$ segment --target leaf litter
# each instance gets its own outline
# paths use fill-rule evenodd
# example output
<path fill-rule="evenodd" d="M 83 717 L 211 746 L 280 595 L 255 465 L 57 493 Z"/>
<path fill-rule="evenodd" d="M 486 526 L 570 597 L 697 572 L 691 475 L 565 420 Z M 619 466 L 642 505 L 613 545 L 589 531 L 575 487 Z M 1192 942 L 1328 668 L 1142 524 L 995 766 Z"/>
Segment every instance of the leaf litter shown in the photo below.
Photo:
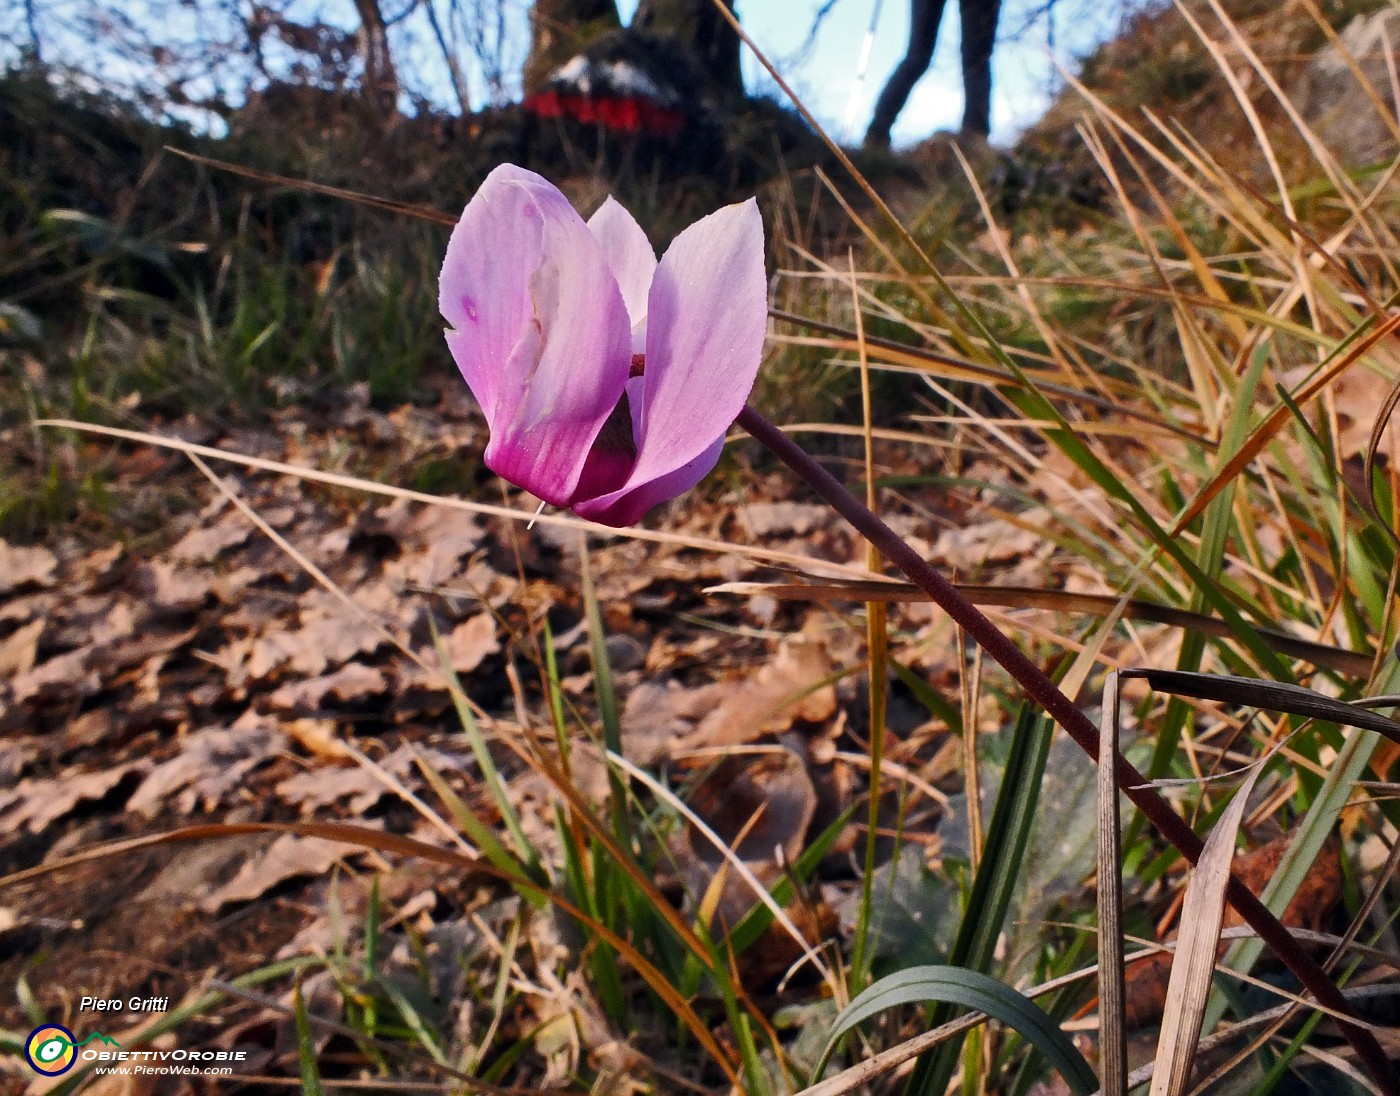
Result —
<path fill-rule="evenodd" d="M 0 545 L 9 596 L 0 605 L 0 773 L 0 842 L 14 868 L 84 842 L 212 820 L 347 819 L 442 842 L 379 773 L 413 794 L 426 792 L 415 758 L 422 757 L 484 818 L 495 818 L 436 666 L 434 635 L 476 704 L 525 831 L 545 854 L 555 847 L 552 788 L 498 743 L 550 725 L 546 698 L 520 658 L 524 639 L 550 623 L 566 694 L 586 711 L 594 704 L 575 533 L 396 500 L 388 503 L 243 470 L 217 469 L 237 495 L 329 577 L 344 597 L 326 590 L 196 474 L 173 467 L 166 475 L 203 503 L 172 526 L 165 547 Z M 706 598 L 705 585 L 773 576 L 771 568 L 743 554 L 745 544 L 788 552 L 813 564 L 864 566 L 864 549 L 822 506 L 780 496 L 786 481 L 764 478 L 744 498 L 690 499 L 663 515 L 667 532 L 733 541 L 732 553 L 698 553 L 677 545 L 594 539 L 591 555 L 621 707 L 622 750 L 635 764 L 672 771 L 696 814 L 728 841 L 762 883 L 776 882 L 813 837 L 859 797 L 865 775 L 842 757 L 864 754 L 868 717 L 861 622 L 830 608 L 765 598 Z M 209 965 L 188 962 L 192 940 L 213 941 L 219 970 L 249 969 L 310 933 L 324 940 L 338 879 L 404 871 L 354 845 L 289 835 L 268 842 L 214 842 L 151 855 L 124 880 L 90 878 L 35 905 L 35 924 L 85 923 L 83 938 L 53 927 L 41 934 L 59 972 L 95 941 L 128 945 L 132 986 L 190 992 Z M 1005 516 L 973 507 L 949 522 L 946 499 L 931 494 L 922 505 L 890 514 L 904 535 L 957 574 L 1074 587 L 1093 582 L 1072 559 L 1060 560 L 1038 530 L 1048 513 Z M 411 416 L 415 449 L 395 456 L 405 462 L 459 452 L 472 411 L 449 399 L 439 409 L 350 415 L 336 432 L 224 437 L 222 445 L 250 444 L 267 457 L 331 467 L 358 428 L 366 454 L 404 443 L 404 424 Z M 941 808 L 926 804 L 903 819 L 903 853 L 887 847 L 880 890 L 895 896 L 880 946 L 906 952 L 926 929 L 908 910 L 933 883 Z M 687 825 L 674 836 L 672 869 L 657 885 L 722 923 L 734 924 L 752 904 L 752 892 Z M 846 931 L 862 827 L 854 823 L 832 846 L 815 888 L 787 908 L 809 946 Z M 896 655 L 947 696 L 957 688 L 957 665 L 949 622 L 925 603 L 891 606 Z M 915 701 L 892 699 L 890 762 L 957 793 L 948 728 Z M 426 933 L 466 924 L 478 905 L 448 873 L 429 871 L 413 885 L 414 921 Z M 587 995 L 578 981 L 524 991 L 542 1028 L 538 1047 L 556 1070 L 571 1068 L 580 1049 L 549 1034 Z M 802 952 L 786 935 L 771 933 L 743 962 L 745 979 L 771 985 Z M 166 943 L 141 939 L 139 920 L 174 893 L 182 896 Z M 604 769 L 577 750 L 577 780 L 588 795 L 605 794 Z M 614 1054 L 601 1013 L 580 1028 L 592 1053 Z M 1051 889 L 1068 897 L 1087 875 L 1066 868 Z M 230 917 L 248 924 L 246 936 L 216 931 Z M 1172 633 L 1143 626 L 1140 642 Z"/>

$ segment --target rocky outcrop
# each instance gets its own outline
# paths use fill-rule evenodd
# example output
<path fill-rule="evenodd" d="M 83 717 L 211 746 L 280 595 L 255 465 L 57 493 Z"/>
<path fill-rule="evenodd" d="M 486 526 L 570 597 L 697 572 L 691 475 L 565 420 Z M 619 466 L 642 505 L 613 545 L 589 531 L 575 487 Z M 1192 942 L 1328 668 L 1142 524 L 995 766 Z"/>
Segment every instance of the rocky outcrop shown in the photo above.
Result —
<path fill-rule="evenodd" d="M 1400 151 L 1400 128 L 1396 120 L 1395 73 L 1391 70 L 1400 51 L 1400 10 L 1389 8 L 1357 17 L 1342 31 L 1339 43 L 1329 43 L 1314 56 L 1301 76 L 1294 98 L 1303 115 L 1330 150 L 1346 166 L 1361 167 L 1390 162 Z"/>

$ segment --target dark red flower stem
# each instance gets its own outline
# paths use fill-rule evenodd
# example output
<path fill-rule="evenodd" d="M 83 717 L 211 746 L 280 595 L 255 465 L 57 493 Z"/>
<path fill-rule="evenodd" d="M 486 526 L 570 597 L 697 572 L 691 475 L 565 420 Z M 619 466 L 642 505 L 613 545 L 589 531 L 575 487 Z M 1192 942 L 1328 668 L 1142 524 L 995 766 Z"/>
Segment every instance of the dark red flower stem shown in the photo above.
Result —
<path fill-rule="evenodd" d="M 738 415 L 737 423 L 784 462 L 950 616 L 973 639 L 1096 761 L 1100 738 L 1096 726 L 1015 643 L 887 525 L 777 427 L 748 406 Z M 1273 950 L 1318 1002 L 1340 1015 L 1353 1015 L 1348 1002 L 1325 972 L 1237 876 L 1232 875 L 1225 893 L 1229 902 L 1255 932 Z M 1194 865 L 1204 848 L 1201 840 L 1122 755 L 1117 753 L 1118 782 L 1123 791 L 1160 833 Z M 1380 1090 L 1390 1096 L 1400 1096 L 1400 1081 L 1384 1050 L 1370 1032 L 1353 1023 L 1337 1022 Z"/>

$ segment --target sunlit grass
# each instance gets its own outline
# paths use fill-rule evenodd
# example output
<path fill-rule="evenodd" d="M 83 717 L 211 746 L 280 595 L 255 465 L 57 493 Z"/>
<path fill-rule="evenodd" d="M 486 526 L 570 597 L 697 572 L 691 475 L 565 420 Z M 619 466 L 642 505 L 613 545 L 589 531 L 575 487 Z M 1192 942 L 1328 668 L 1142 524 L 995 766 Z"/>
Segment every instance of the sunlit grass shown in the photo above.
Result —
<path fill-rule="evenodd" d="M 1395 659 L 1396 465 L 1380 412 L 1397 368 L 1391 311 L 1400 289 L 1394 261 L 1400 197 L 1390 171 L 1345 171 L 1303 124 L 1286 137 L 1310 159 L 1266 156 L 1288 106 L 1239 102 L 1264 170 L 1248 180 L 1214 160 L 1207 142 L 1088 94 L 1079 137 L 1101 175 L 1104 204 L 1046 226 L 1040 207 L 1004 212 L 971 167 L 900 233 L 865 206 L 855 270 L 803 233 L 795 205 L 778 209 L 776 307 L 843 331 L 776 325 L 760 398 L 838 456 L 877 508 L 919 514 L 939 499 L 1047 546 L 1033 581 L 1049 587 L 1069 578 L 1118 603 L 1091 613 L 1014 600 L 996 619 L 1091 707 L 1109 669 L 1142 665 L 1301 683 L 1346 701 L 1400 691 Z M 724 876 L 705 893 L 663 894 L 674 839 L 693 824 L 684 780 L 642 771 L 625 759 L 603 621 L 582 556 L 592 686 L 586 701 L 565 694 L 547 627 L 510 637 L 545 701 L 525 738 L 500 737 L 457 680 L 450 683 L 462 736 L 477 762 L 485 798 L 469 804 L 425 764 L 432 796 L 415 804 L 457 851 L 429 853 L 374 834 L 340 832 L 386 854 L 438 855 L 519 899 L 503 936 L 485 931 L 459 960 L 479 1023 L 464 1032 L 427 1013 L 385 970 L 385 913 L 377 892 L 331 956 L 295 965 L 298 982 L 320 969 L 333 974 L 364 1075 L 530 1084 L 552 1071 L 573 1090 L 674 1089 L 676 1080 L 756 1094 L 801 1091 L 824 1049 L 836 1053 L 821 1091 L 1028 1092 L 1045 1074 L 1043 1030 L 1018 1029 L 1012 1006 L 1035 984 L 1057 983 L 1042 1003 L 1052 1029 L 1086 1007 L 1094 921 L 1088 892 L 1057 909 L 1057 925 L 1033 925 L 1030 954 L 1010 955 L 1038 828 L 1058 823 L 1044 803 L 1052 733 L 997 667 L 957 658 L 960 697 L 943 696 L 917 667 L 930 644 L 963 645 L 960 635 L 906 624 L 866 587 L 850 590 L 845 622 L 867 638 L 867 661 L 839 672 L 900 681 L 963 745 L 937 793 L 996 774 L 997 792 L 962 808 L 982 829 L 927 877 L 900 857 L 905 803 L 929 758 L 881 741 L 881 700 L 871 704 L 870 793 L 847 818 L 861 819 L 861 897 L 850 933 L 813 942 L 787 919 L 837 831 L 811 835 L 807 852 L 737 926 L 713 918 Z M 264 222 L 210 207 L 180 225 L 187 238 L 204 216 L 221 229 L 193 271 L 164 230 L 50 215 L 40 238 L 18 234 L 3 253 L 8 286 L 66 253 L 83 289 L 81 323 L 0 352 L 21 396 L 7 413 L 141 428 L 159 414 L 274 407 L 366 382 L 375 401 L 403 400 L 442 357 L 433 295 L 439 230 L 409 222 L 387 243 L 345 238 L 308 264 Z M 1360 943 L 1393 947 L 1394 896 L 1358 868 L 1357 849 L 1370 836 L 1394 844 L 1397 815 L 1374 734 L 1267 713 L 1257 715 L 1137 689 L 1126 694 L 1127 750 L 1203 833 L 1226 814 L 1235 771 L 1265 756 L 1245 831 L 1294 833 L 1294 849 L 1266 895 L 1276 913 L 1286 908 L 1325 842 L 1339 833 L 1352 880 L 1345 912 Z M 942 975 L 915 977 L 880 1023 L 860 1009 L 908 964 L 878 944 L 898 875 L 906 869 L 937 903 L 941 961 L 1001 981 L 995 1024 L 963 1043 L 967 1023 L 918 1034 L 952 1019 Z M 7 470 L 0 529 L 37 532 L 112 506 L 99 471 L 59 457 L 57 433 L 37 429 L 32 464 Z M 1179 857 L 1130 814 L 1121 849 L 1129 929 L 1151 934 L 1183 875 Z M 743 981 L 744 958 L 771 926 L 788 933 L 820 976 L 776 997 Z M 1266 86 L 1269 72 L 1225 20 L 1202 8 L 1201 33 L 1212 40 L 1184 81 L 1244 65 Z M 299 992 L 291 998 L 304 1085 L 322 1084 L 317 1024 Z M 1369 675 L 1294 656 L 1271 632 L 1375 658 Z M 550 817 L 522 819 L 508 786 L 525 772 L 554 789 Z M 528 926 L 550 918 L 572 953 L 566 968 L 530 952 Z M 630 1043 L 635 1056 L 590 1062 L 578 1047 L 588 1024 Z M 531 1029 L 516 1006 L 549 990 L 569 1005 Z M 689 538 L 691 544 L 800 568 L 802 557 Z M 1274 1074 L 1307 1060 L 1309 1042 L 1272 1043 Z M 894 857 L 880 862 L 881 803 L 897 802 Z M 1133 599 L 1183 613 L 1166 625 L 1135 617 Z M 607 793 L 591 799 L 573 767 L 601 767 Z M 1224 965 L 1247 974 L 1260 949 L 1235 942 Z M 147 266 L 177 271 L 158 292 L 133 286 Z M 1220 992 L 1204 1013 L 1217 1034 L 1233 1004 Z M 280 963 L 243 981 L 286 980 L 294 969 Z M 426 980 L 429 963 L 409 940 L 410 968 Z M 423 487 L 440 488 L 444 470 L 422 468 Z M 1275 1081 L 1245 1076 L 1240 1083 L 1262 1095 Z M 218 1015 L 217 994 L 191 1014 Z"/>

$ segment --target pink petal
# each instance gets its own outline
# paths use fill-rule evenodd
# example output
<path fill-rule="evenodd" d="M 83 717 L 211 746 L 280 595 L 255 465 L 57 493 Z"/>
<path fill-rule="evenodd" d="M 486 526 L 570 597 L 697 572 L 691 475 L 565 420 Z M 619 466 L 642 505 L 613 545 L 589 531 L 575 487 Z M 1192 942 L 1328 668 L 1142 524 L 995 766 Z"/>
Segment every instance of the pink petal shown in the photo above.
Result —
<path fill-rule="evenodd" d="M 617 505 L 644 486 L 648 506 L 688 490 L 713 466 L 714 460 L 692 479 L 692 473 L 713 450 L 744 405 L 756 379 L 766 330 L 767 302 L 762 221 L 753 199 L 740 205 L 729 206 L 695 223 L 678 235 L 658 265 L 648 298 L 646 363 L 640 400 L 633 401 L 637 461 L 625 483 L 612 492 L 572 506 L 581 516 L 630 513 L 635 507 Z"/>
<path fill-rule="evenodd" d="M 703 453 L 677 470 L 649 482 L 605 496 L 574 503 L 572 509 L 581 517 L 614 527 L 623 527 L 636 524 L 652 507 L 682 494 L 698 484 L 716 466 L 724 446 L 724 434 L 720 435 Z"/>
<path fill-rule="evenodd" d="M 491 433 L 484 463 L 505 478 L 556 505 L 564 505 L 572 495 L 594 439 L 618 401 L 628 378 L 631 354 L 629 315 L 600 244 L 564 196 L 542 177 L 510 164 L 494 169 L 465 210 L 452 235 L 440 279 L 439 310 L 452 326 L 447 343 L 466 381 L 483 408 Z"/>
<path fill-rule="evenodd" d="M 643 230 L 621 205 L 609 196 L 587 223 L 600 244 L 613 274 L 617 280 L 635 332 L 644 333 L 648 294 L 657 263 L 654 251 Z M 643 342 L 633 347 L 638 353 L 644 349 Z"/>

